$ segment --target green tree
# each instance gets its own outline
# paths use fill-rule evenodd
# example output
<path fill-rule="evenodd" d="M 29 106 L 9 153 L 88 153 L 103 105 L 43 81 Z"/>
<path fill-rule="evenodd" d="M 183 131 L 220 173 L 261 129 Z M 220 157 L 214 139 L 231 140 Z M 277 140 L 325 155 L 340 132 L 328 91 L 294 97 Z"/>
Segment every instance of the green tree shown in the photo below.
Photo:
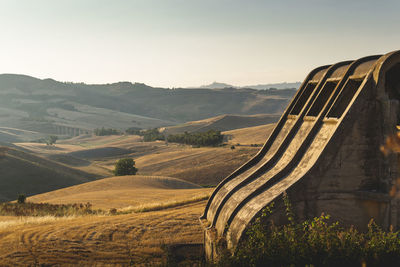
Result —
<path fill-rule="evenodd" d="M 114 175 L 118 176 L 129 175 L 134 175 L 136 174 L 138 170 L 135 166 L 135 163 L 133 159 L 131 158 L 122 158 L 124 159 L 120 159 L 116 162 L 114 171 Z"/>
<path fill-rule="evenodd" d="M 47 146 L 48 145 L 52 145 L 55 144 L 58 139 L 58 136 L 52 135 L 48 137 L 46 141 Z"/>

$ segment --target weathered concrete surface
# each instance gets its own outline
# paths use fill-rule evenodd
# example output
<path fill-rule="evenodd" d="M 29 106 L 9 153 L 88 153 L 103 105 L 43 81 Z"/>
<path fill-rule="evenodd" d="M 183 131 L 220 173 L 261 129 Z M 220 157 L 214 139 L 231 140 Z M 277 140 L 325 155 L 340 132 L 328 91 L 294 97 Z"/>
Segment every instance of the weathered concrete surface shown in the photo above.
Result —
<path fill-rule="evenodd" d="M 289 195 L 297 216 L 301 218 L 309 218 L 318 216 L 323 212 L 331 214 L 334 219 L 363 228 L 372 217 L 384 227 L 397 226 L 400 216 L 397 206 L 397 200 L 390 197 L 389 191 L 398 175 L 398 162 L 395 156 L 384 157 L 379 148 L 386 138 L 394 134 L 399 123 L 400 77 L 400 52 L 396 51 L 383 56 L 372 56 L 353 61 L 344 62 L 318 68 L 310 72 L 263 147 L 256 156 L 233 173 L 218 185 L 209 200 L 201 220 L 205 228 L 205 251 L 209 261 L 214 259 L 219 255 L 218 249 L 226 246 L 233 251 L 239 243 L 246 228 L 265 206 L 274 201 L 278 207 L 271 216 L 277 224 L 285 220 L 280 196 L 286 191 Z"/>

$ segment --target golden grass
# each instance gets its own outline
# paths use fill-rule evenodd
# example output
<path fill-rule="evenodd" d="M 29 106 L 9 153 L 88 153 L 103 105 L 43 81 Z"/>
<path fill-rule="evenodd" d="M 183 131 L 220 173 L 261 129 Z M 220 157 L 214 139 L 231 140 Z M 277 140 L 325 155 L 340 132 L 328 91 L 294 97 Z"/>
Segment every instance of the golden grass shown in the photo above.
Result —
<path fill-rule="evenodd" d="M 162 152 L 158 154 L 152 154 L 143 156 L 135 159 L 136 165 L 139 170 L 139 174 L 150 175 L 155 175 L 175 177 L 201 185 L 211 185 L 215 186 L 217 184 L 228 175 L 251 158 L 259 149 L 250 147 L 240 148 L 232 150 L 230 147 L 196 148 L 191 148 L 187 146 L 183 146 L 180 150 Z"/>
<path fill-rule="evenodd" d="M 49 154 L 59 154 L 73 152 L 85 149 L 86 148 L 77 145 L 63 144 L 48 145 L 40 143 L 33 143 L 26 142 L 22 143 L 14 143 L 15 145 L 29 150 L 38 154 L 48 155 Z"/>
<path fill-rule="evenodd" d="M 266 124 L 266 125 L 237 129 L 223 132 L 223 134 L 232 136 L 232 140 L 229 140 L 229 144 L 233 144 L 234 145 L 238 144 L 245 145 L 257 144 L 260 145 L 264 144 L 275 126 L 275 124 Z"/>
<path fill-rule="evenodd" d="M 148 204 L 144 204 L 136 207 L 130 206 L 123 208 L 119 210 L 118 211 L 122 213 L 129 213 L 134 212 L 136 213 L 141 212 L 145 212 L 162 210 L 170 208 L 173 208 L 206 200 L 210 197 L 210 194 L 201 194 L 191 198 L 178 201 L 179 200 L 175 200 L 164 202 L 152 203 Z"/>
<path fill-rule="evenodd" d="M 86 136 L 80 136 L 76 137 L 66 140 L 62 140 L 57 143 L 62 144 L 66 144 L 79 146 L 83 149 L 91 148 L 95 147 L 114 146 L 118 146 L 122 145 L 123 146 L 130 143 L 135 143 L 141 141 L 142 137 L 133 135 L 118 135 L 102 136 L 88 135 Z"/>
<path fill-rule="evenodd" d="M 214 117 L 196 121 L 192 121 L 179 125 L 166 127 L 161 129 L 161 130 L 171 134 L 182 133 L 186 131 L 190 132 L 197 131 L 205 131 L 213 129 L 216 130 L 226 130 L 242 128 L 257 125 L 264 125 L 264 124 L 276 121 L 279 115 L 273 114 L 266 114 L 244 115 L 237 115 L 227 114 Z M 258 104 L 255 101 L 254 104 Z"/>
<path fill-rule="evenodd" d="M 30 217 L 25 217 L 5 216 L 0 216 L 0 229 L 7 229 L 13 227 L 24 225 L 29 225 L 38 224 L 42 225 L 46 223 L 59 221 L 62 220 L 71 220 L 77 217 L 75 216 L 68 216 L 60 217 L 52 216 Z"/>
<path fill-rule="evenodd" d="M 41 223 L 34 221 L 29 221 L 18 223 L 9 223 L 9 227 L 0 228 L 0 263 L 7 266 L 24 266 L 38 264 L 79 265 L 83 266 L 92 265 L 101 265 L 125 266 L 130 263 L 136 266 L 147 262 L 152 265 L 162 261 L 165 253 L 160 249 L 163 244 L 202 243 L 202 231 L 198 221 L 198 217 L 204 209 L 205 201 L 202 202 L 160 211 L 113 216 L 91 216 L 63 219 L 46 219 Z"/>
<path fill-rule="evenodd" d="M 119 209 L 130 206 L 135 207 L 146 205 L 158 205 L 158 203 L 173 202 L 180 202 L 199 195 L 203 196 L 208 194 L 213 189 L 207 188 L 202 188 L 194 184 L 178 179 L 168 177 L 144 176 L 121 176 L 103 179 L 70 187 L 65 188 L 50 192 L 29 197 L 27 201 L 32 202 L 57 204 L 80 203 L 90 202 L 94 209 L 109 209 L 114 208 Z"/>

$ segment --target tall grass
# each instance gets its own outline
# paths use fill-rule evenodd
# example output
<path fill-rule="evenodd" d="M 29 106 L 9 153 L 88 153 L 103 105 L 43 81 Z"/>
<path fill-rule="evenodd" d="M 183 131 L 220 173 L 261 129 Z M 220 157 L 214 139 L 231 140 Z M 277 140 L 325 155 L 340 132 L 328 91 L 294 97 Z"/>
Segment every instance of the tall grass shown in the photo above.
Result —
<path fill-rule="evenodd" d="M 205 200 L 207 200 L 209 197 L 208 193 L 207 195 L 194 196 L 194 197 L 188 199 L 165 202 L 151 203 L 147 205 L 143 205 L 134 207 L 130 206 L 119 210 L 117 213 L 121 214 L 146 212 L 163 210 L 165 209 L 177 207 L 189 204 L 196 203 Z"/>
<path fill-rule="evenodd" d="M 90 203 L 82 204 L 60 204 L 38 203 L 0 203 L 0 216 L 31 216 L 35 217 L 52 216 L 56 217 L 75 216 L 89 215 L 104 214 L 105 211 L 92 209 L 92 205 Z"/>

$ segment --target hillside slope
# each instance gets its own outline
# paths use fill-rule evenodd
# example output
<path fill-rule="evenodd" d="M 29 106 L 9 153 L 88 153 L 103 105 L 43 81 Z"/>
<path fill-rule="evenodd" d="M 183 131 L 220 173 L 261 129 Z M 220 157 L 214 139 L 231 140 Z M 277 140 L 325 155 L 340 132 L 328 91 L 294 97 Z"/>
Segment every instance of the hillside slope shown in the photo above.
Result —
<path fill-rule="evenodd" d="M 62 164 L 32 154 L 15 148 L 9 148 L 6 154 L 0 157 L 0 201 L 7 201 L 15 199 L 19 193 L 23 193 L 29 196 L 32 195 L 49 191 L 94 180 L 101 177 L 100 176 L 74 169 Z"/>
<path fill-rule="evenodd" d="M 161 249 L 167 245 L 179 244 L 202 243 L 203 235 L 198 219 L 205 205 L 205 201 L 202 202 L 165 210 L 114 216 L 93 216 L 58 218 L 8 218 L 8 221 L 0 222 L 0 262 L 5 266 L 105 266 L 160 266 L 166 256 L 166 252 Z"/>
<path fill-rule="evenodd" d="M 224 131 L 255 126 L 268 124 L 276 122 L 280 117 L 280 115 L 272 114 L 266 114 L 244 115 L 234 115 L 228 114 L 197 121 L 192 121 L 181 125 L 166 127 L 164 129 L 165 134 L 174 134 L 186 132 L 204 132 L 212 129 L 215 130 Z"/>
<path fill-rule="evenodd" d="M 242 128 L 223 132 L 223 134 L 229 136 L 229 140 L 228 143 L 234 145 L 238 144 L 243 145 L 253 145 L 255 144 L 260 146 L 265 143 L 267 139 L 275 127 L 275 123 L 270 123 L 272 124 L 267 124 L 258 126 Z"/>
<path fill-rule="evenodd" d="M 69 187 L 29 197 L 27 201 L 36 202 L 44 202 L 57 204 L 76 203 L 83 203 L 90 202 L 94 208 L 100 208 L 104 209 L 115 208 L 120 208 L 129 206 L 133 206 L 147 205 L 161 202 L 178 201 L 201 195 L 206 195 L 212 189 L 206 188 L 202 188 L 195 184 L 175 178 L 155 176 L 141 176 L 122 176 L 106 178 L 95 181 Z"/>

